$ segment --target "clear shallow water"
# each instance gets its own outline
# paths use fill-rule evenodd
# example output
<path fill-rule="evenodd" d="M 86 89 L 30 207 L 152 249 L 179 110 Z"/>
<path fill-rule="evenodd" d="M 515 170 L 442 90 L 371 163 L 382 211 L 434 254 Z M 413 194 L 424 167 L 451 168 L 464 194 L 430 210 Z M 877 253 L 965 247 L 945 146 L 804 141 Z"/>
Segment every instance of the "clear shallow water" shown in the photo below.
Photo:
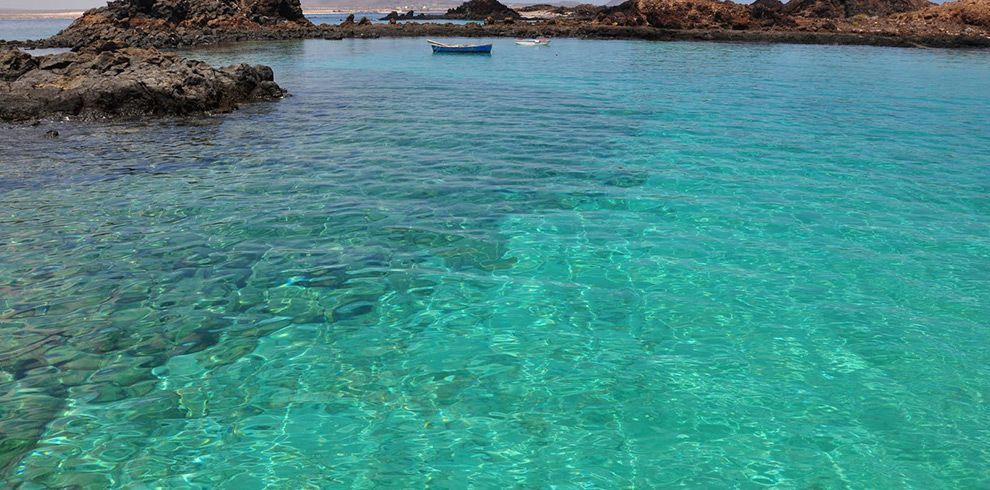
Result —
<path fill-rule="evenodd" d="M 42 484 L 134 487 L 153 485 L 207 488 L 394 487 L 690 487 L 900 488 L 982 488 L 990 485 L 990 349 L 990 237 L 988 225 L 990 54 L 979 52 L 833 47 L 555 40 L 552 48 L 528 49 L 499 39 L 491 57 L 433 56 L 418 39 L 252 44 L 195 54 L 211 62 L 251 61 L 270 64 L 294 97 L 215 118 L 142 124 L 63 126 L 60 140 L 42 140 L 43 128 L 0 128 L 0 336 L 0 433 L 7 481 Z"/>

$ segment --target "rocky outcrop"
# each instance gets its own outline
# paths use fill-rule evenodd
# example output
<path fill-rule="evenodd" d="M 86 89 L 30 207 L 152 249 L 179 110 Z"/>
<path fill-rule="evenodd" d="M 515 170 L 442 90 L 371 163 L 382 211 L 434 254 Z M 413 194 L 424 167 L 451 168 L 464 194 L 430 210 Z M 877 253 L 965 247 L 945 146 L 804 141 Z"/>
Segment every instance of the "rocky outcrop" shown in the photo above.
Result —
<path fill-rule="evenodd" d="M 397 11 L 393 11 L 383 17 L 378 19 L 382 21 L 415 20 L 427 20 L 442 19 L 444 15 L 424 14 L 423 13 L 417 14 L 412 10 L 411 10 L 400 15 Z"/>
<path fill-rule="evenodd" d="M 38 66 L 38 61 L 30 55 L 22 51 L 14 49 L 0 51 L 0 82 L 10 82 L 15 80 Z"/>
<path fill-rule="evenodd" d="M 83 119 L 118 117 L 181 115 L 231 111 L 245 102 L 280 98 L 286 94 L 273 80 L 272 70 L 266 66 L 236 65 L 216 70 L 207 64 L 151 49 L 130 48 L 116 49 L 112 46 L 103 45 L 90 50 L 38 57 L 33 57 L 19 50 L 0 51 L 0 120 L 14 121 L 52 117 L 67 117 Z"/>
<path fill-rule="evenodd" d="M 796 23 L 792 17 L 784 13 L 785 5 L 779 0 L 758 0 L 749 5 L 750 16 L 761 28 L 774 27 L 792 28 L 796 26 Z"/>
<path fill-rule="evenodd" d="M 884 16 L 923 9 L 932 5 L 928 0 L 792 0 L 785 5 L 784 10 L 787 15 L 817 18 L 840 19 L 859 15 L 872 16 Z"/>
<path fill-rule="evenodd" d="M 650 26 L 671 29 L 717 29 L 740 30 L 751 28 L 752 20 L 748 6 L 729 1 L 709 0 L 637 0 L 636 6 L 638 10 L 644 17 Z"/>
<path fill-rule="evenodd" d="M 215 21 L 175 14 L 157 7 L 152 9 L 153 16 L 187 19 L 165 29 L 165 20 L 127 9 L 99 9 L 99 15 L 89 13 L 76 25 L 50 40 L 0 42 L 0 47 L 40 48 L 85 46 L 100 40 L 111 40 L 122 46 L 165 48 L 208 45 L 224 42 L 295 39 L 328 39 L 420 36 L 425 37 L 583 37 L 661 40 L 696 39 L 740 41 L 959 47 L 989 46 L 990 38 L 989 0 L 962 0 L 911 12 L 879 17 L 857 14 L 850 17 L 824 18 L 787 14 L 787 8 L 796 8 L 797 2 L 784 5 L 777 0 L 759 0 L 751 5 L 715 0 L 628 0 L 622 4 L 610 6 L 581 5 L 574 7 L 555 7 L 540 5 L 524 9 L 537 20 L 514 22 L 517 17 L 505 12 L 485 15 L 485 25 L 470 23 L 463 25 L 433 23 L 397 22 L 400 18 L 437 18 L 411 12 L 386 16 L 390 24 L 374 24 L 350 19 L 339 25 L 314 25 L 290 20 L 292 15 L 272 24 L 263 24 L 243 16 Z M 183 0 L 129 0 L 127 5 L 156 5 Z M 106 12 L 123 12 L 124 19 L 106 20 Z M 472 11 L 481 16 L 469 1 L 459 12 Z M 241 5 L 248 1 L 223 0 Z M 467 14 L 453 13 L 454 19 Z M 205 21 L 206 27 L 195 27 Z M 482 12 L 494 12 L 490 7 Z"/>
<path fill-rule="evenodd" d="M 450 19 L 481 20 L 488 18 L 499 19 L 518 19 L 522 17 L 519 13 L 496 0 L 470 0 L 457 7 L 449 10 L 444 14 L 443 18 Z"/>
<path fill-rule="evenodd" d="M 919 23 L 963 25 L 986 29 L 990 29 L 990 0 L 960 0 L 932 6 L 919 11 L 894 17 L 894 21 L 903 21 Z"/>
<path fill-rule="evenodd" d="M 784 3 L 779 0 L 757 0 L 749 5 L 752 8 L 757 7 L 763 9 L 771 11 L 778 12 L 782 11 L 784 7 Z"/>
<path fill-rule="evenodd" d="M 888 16 L 867 18 L 861 17 L 853 17 L 838 24 L 838 30 L 849 32 L 891 35 L 904 37 L 909 36 L 918 38 L 951 37 L 986 41 L 990 39 L 990 0 L 961 0 L 938 5 L 934 5 L 920 10 Z"/>
<path fill-rule="evenodd" d="M 147 45 L 137 42 L 143 38 L 169 36 L 187 37 L 192 36 L 215 36 L 226 32 L 265 31 L 306 28 L 313 26 L 304 16 L 299 0 L 114 0 L 104 7 L 88 11 L 71 25 L 51 39 L 54 44 L 65 46 L 83 46 L 101 40 L 114 40 L 130 46 Z"/>
<path fill-rule="evenodd" d="M 541 5 L 520 9 L 525 12 L 538 11 L 542 13 L 551 12 L 560 22 L 575 21 L 591 21 L 596 24 L 627 27 L 644 26 L 668 29 L 748 29 L 762 26 L 765 22 L 753 22 L 753 17 L 750 12 L 751 7 L 729 1 L 707 0 L 627 0 L 621 3 L 610 2 L 611 6 L 579 5 L 575 7 L 552 7 Z M 761 19 L 776 19 L 780 17 L 777 9 L 760 16 Z M 757 7 L 758 11 L 765 8 L 762 4 Z M 761 2 L 770 2 L 778 0 L 761 0 Z M 783 4 L 777 2 L 782 9 Z"/>
<path fill-rule="evenodd" d="M 618 26 L 633 26 L 646 25 L 649 23 L 645 15 L 640 9 L 640 3 L 636 0 L 626 0 L 628 1 L 612 7 L 603 7 L 595 17 L 595 22 Z"/>
<path fill-rule="evenodd" d="M 299 0 L 246 0 L 242 2 L 248 18 L 249 18 L 260 24 L 266 25 L 274 23 L 287 22 L 309 24 L 309 21 L 305 17 Z"/>

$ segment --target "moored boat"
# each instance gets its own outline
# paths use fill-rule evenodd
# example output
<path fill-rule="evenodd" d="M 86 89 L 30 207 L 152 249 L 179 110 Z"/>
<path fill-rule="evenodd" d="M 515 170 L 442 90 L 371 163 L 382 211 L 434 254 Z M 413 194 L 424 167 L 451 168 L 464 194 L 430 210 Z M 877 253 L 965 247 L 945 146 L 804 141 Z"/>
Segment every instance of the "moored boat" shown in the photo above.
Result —
<path fill-rule="evenodd" d="M 438 42 L 432 40 L 428 40 L 434 53 L 464 53 L 489 54 L 492 49 L 492 44 L 446 44 Z"/>
<path fill-rule="evenodd" d="M 547 46 L 551 43 L 551 38 L 541 37 L 540 38 L 528 39 L 516 39 L 515 44 L 525 46 Z"/>

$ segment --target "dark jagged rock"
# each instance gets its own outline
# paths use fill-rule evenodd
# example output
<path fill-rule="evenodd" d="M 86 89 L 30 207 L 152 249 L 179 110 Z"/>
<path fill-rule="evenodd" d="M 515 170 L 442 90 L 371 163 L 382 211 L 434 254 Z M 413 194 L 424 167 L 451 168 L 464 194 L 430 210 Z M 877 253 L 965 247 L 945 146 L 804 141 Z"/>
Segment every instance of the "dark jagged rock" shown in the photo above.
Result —
<path fill-rule="evenodd" d="M 875 16 L 884 16 L 923 9 L 933 4 L 926 0 L 791 0 L 785 5 L 784 12 L 790 15 L 816 18 L 839 19 L 851 17 L 858 15 Z"/>
<path fill-rule="evenodd" d="M 303 13 L 299 0 L 114 0 L 105 7 L 85 12 L 84 17 L 108 17 L 121 22 L 140 21 L 162 21 L 169 24 L 182 25 L 182 24 L 203 26 L 213 24 L 228 22 L 240 23 L 246 21 L 262 25 L 286 23 L 308 23 Z"/>
<path fill-rule="evenodd" d="M 59 116 L 87 119 L 115 117 L 159 116 L 231 111 L 244 102 L 274 99 L 284 96 L 285 92 L 274 82 L 272 70 L 264 66 L 236 65 L 216 70 L 207 64 L 151 49 L 127 48 L 118 50 L 86 50 L 34 58 L 20 51 L 12 50 L 0 53 L 0 120 L 17 121 Z"/>
<path fill-rule="evenodd" d="M 37 60 L 25 52 L 18 50 L 8 50 L 0 52 L 0 81 L 7 82 L 15 80 L 27 72 L 36 68 L 38 64 Z"/>
<path fill-rule="evenodd" d="M 232 32 L 262 32 L 313 27 L 304 15 L 299 0 L 114 0 L 104 7 L 90 10 L 68 27 L 51 39 L 52 44 L 63 46 L 79 47 L 101 40 L 114 40 L 126 46 L 144 46 L 159 45 L 164 43 L 149 44 L 141 43 L 140 39 L 168 37 L 183 38 L 210 37 Z"/>
<path fill-rule="evenodd" d="M 264 24 L 286 22 L 301 23 L 308 24 L 303 12 L 300 2 L 297 0 L 245 0 L 244 2 L 248 17 L 260 24 Z"/>
<path fill-rule="evenodd" d="M 393 11 L 378 20 L 386 21 L 401 20 L 425 20 L 440 19 L 444 17 L 440 15 L 417 14 L 411 10 L 403 14 L 399 14 L 397 11 Z"/>
<path fill-rule="evenodd" d="M 760 9 L 772 12 L 779 12 L 783 11 L 785 5 L 782 1 L 778 0 L 757 0 L 750 4 L 751 11 L 755 9 Z"/>
<path fill-rule="evenodd" d="M 632 26 L 647 25 L 649 22 L 646 17 L 641 11 L 639 3 L 635 0 L 627 0 L 627 1 L 611 7 L 602 7 L 594 18 L 596 22 L 618 26 Z"/>
<path fill-rule="evenodd" d="M 753 20 L 757 22 L 763 27 L 770 27 L 774 26 L 787 27 L 795 27 L 796 23 L 792 18 L 784 13 L 784 9 L 785 5 L 779 0 L 758 0 L 749 5 L 750 15 Z"/>
<path fill-rule="evenodd" d="M 450 19 L 483 20 L 489 17 L 497 19 L 518 19 L 522 17 L 519 13 L 496 0 L 470 0 L 457 7 L 449 10 L 444 14 L 443 18 Z"/>

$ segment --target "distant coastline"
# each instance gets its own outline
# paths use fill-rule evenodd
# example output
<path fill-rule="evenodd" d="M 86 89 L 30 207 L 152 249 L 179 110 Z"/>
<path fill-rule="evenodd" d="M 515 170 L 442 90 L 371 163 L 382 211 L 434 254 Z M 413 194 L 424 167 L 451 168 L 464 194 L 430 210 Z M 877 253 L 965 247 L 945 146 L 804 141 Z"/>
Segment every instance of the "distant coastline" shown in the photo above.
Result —
<path fill-rule="evenodd" d="M 66 11 L 50 10 L 40 10 L 0 9 L 0 20 L 30 20 L 53 19 L 74 19 L 82 16 L 85 11 L 75 10 Z M 366 13 L 387 14 L 395 9 L 368 8 L 370 9 L 308 9 L 304 10 L 304 15 L 352 14 L 350 13 Z M 435 13 L 433 12 L 422 11 L 425 13 Z"/>
<path fill-rule="evenodd" d="M 74 19 L 82 16 L 84 12 L 79 10 L 62 11 L 54 10 L 31 10 L 9 9 L 0 9 L 0 20 L 27 20 L 50 19 Z"/>

